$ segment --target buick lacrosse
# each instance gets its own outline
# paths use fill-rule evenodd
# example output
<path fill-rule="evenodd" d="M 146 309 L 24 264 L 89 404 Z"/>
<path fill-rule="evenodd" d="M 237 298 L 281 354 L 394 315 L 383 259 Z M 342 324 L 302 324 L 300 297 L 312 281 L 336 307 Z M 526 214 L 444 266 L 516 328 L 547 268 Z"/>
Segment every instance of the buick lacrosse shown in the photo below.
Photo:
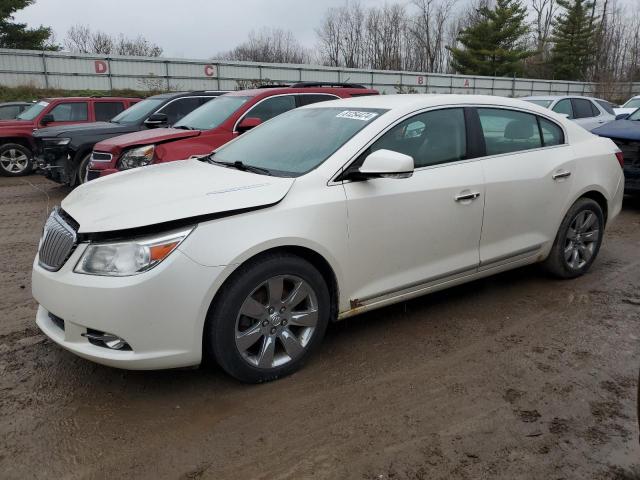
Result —
<path fill-rule="evenodd" d="M 329 322 L 510 269 L 541 261 L 558 277 L 571 278 L 584 274 L 596 259 L 606 227 L 621 210 L 624 183 L 621 154 L 610 140 L 596 136 L 549 110 L 527 102 L 486 96 L 401 95 L 356 98 L 315 104 L 285 113 L 231 142 L 207 157 L 131 170 L 94 181 L 73 191 L 47 219 L 33 268 L 33 294 L 39 305 L 36 323 L 51 339 L 77 355 L 106 365 L 131 369 L 155 369 L 196 365 L 205 360 L 214 360 L 228 373 L 245 382 L 264 382 L 293 372 L 318 348 Z"/>

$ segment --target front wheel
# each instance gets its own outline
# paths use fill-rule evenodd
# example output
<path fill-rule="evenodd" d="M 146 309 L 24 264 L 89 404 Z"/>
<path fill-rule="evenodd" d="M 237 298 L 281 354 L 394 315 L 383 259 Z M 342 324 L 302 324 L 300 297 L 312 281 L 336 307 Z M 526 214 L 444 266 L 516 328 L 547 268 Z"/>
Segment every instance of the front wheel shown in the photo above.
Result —
<path fill-rule="evenodd" d="M 91 159 L 92 154 L 90 153 L 84 156 L 79 163 L 78 168 L 76 174 L 76 185 L 80 185 L 86 183 L 87 179 L 87 172 Z"/>
<path fill-rule="evenodd" d="M 13 177 L 27 175 L 33 170 L 33 155 L 30 149 L 19 144 L 9 143 L 0 146 L 0 174 Z"/>
<path fill-rule="evenodd" d="M 602 242 L 604 230 L 604 216 L 600 205 L 592 199 L 586 198 L 580 198 L 568 211 L 560 227 L 550 254 L 545 263 L 546 268 L 555 275 L 561 278 L 572 278 L 582 275 L 587 272 L 597 256 Z"/>
<path fill-rule="evenodd" d="M 261 258 L 239 268 L 221 290 L 208 316 L 204 334 L 205 351 L 209 357 L 213 357 L 226 372 L 244 382 L 255 383 L 270 381 L 294 372 L 299 368 L 319 345 L 325 333 L 330 314 L 330 297 L 326 282 L 315 267 L 302 258 L 287 254 L 273 254 Z"/>

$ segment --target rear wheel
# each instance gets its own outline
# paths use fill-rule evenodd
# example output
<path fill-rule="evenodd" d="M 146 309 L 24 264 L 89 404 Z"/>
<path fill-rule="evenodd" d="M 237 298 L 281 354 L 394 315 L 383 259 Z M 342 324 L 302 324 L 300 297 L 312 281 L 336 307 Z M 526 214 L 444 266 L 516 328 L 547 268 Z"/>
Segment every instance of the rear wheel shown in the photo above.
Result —
<path fill-rule="evenodd" d="M 586 198 L 580 198 L 571 208 L 566 215 L 560 227 L 550 254 L 545 263 L 548 270 L 555 275 L 561 278 L 573 278 L 585 274 L 594 261 L 599 251 L 602 242 L 604 227 L 604 216 L 600 205 L 592 199 Z"/>
<path fill-rule="evenodd" d="M 205 350 L 226 372 L 244 382 L 255 383 L 273 380 L 296 371 L 320 344 L 327 327 L 330 311 L 330 300 L 328 288 L 321 274 L 307 260 L 288 254 L 273 254 L 240 267 L 221 290 L 209 314 L 204 334 Z"/>
<path fill-rule="evenodd" d="M 21 176 L 29 174 L 33 169 L 33 155 L 30 149 L 27 148 L 20 144 L 8 143 L 0 146 L 0 174 L 7 176 Z"/>

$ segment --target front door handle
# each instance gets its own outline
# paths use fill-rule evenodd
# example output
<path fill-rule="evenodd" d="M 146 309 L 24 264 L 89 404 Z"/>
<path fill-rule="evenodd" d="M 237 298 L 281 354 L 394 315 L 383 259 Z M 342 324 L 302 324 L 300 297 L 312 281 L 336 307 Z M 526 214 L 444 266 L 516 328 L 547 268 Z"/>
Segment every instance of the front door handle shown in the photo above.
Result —
<path fill-rule="evenodd" d="M 553 180 L 557 180 L 566 178 L 572 175 L 570 171 L 559 171 L 555 173 L 552 175 Z"/>
<path fill-rule="evenodd" d="M 471 193 L 466 193 L 462 194 L 462 193 L 456 196 L 455 199 L 456 202 L 472 201 L 474 200 L 480 196 L 480 192 L 469 192 Z"/>

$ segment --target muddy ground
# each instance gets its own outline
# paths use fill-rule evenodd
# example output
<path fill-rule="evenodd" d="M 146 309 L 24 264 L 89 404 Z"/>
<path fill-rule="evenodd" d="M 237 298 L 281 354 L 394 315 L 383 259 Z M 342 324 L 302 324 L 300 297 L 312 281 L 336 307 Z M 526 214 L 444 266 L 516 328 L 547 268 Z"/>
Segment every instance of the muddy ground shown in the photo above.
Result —
<path fill-rule="evenodd" d="M 0 178 L 0 478 L 17 478 L 334 479 L 640 479 L 640 454 L 635 407 L 640 348 L 640 200 L 626 199 L 623 213 L 611 226 L 598 259 L 589 275 L 573 281 L 552 280 L 536 267 L 525 268 L 358 317 L 330 327 L 324 345 L 304 370 L 288 378 L 261 386 L 244 386 L 217 370 L 127 372 L 99 366 L 66 353 L 39 333 L 34 323 L 36 305 L 30 295 L 30 268 L 46 212 L 67 193 L 38 175 L 20 179 Z"/>

